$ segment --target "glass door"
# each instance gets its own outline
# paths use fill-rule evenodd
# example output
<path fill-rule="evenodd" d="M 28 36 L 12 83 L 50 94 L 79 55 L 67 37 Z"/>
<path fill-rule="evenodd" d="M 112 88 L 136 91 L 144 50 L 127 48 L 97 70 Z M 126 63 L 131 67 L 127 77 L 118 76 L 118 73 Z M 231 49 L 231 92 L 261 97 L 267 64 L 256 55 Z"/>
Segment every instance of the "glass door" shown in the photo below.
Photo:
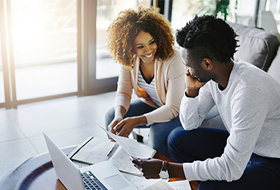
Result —
<path fill-rule="evenodd" d="M 16 97 L 18 101 L 58 95 L 61 94 L 77 93 L 78 89 L 77 50 L 77 0 L 10 0 L 11 20 L 11 29 L 13 53 L 13 59 L 15 71 L 15 81 Z"/>
<path fill-rule="evenodd" d="M 7 56 L 5 56 L 7 51 L 7 42 L 6 38 L 7 34 L 6 27 L 6 23 L 4 11 L 4 2 L 2 1 L 0 1 L 0 108 L 3 107 L 10 107 L 10 100 L 9 91 L 10 87 L 9 82 L 9 76 L 7 70 L 8 70 L 7 63 Z"/>
<path fill-rule="evenodd" d="M 1 45 L 0 46 L 0 104 L 4 103 L 5 101 L 4 85 L 4 78 L 3 71 L 2 56 L 2 52 L 1 54 L 2 50 Z M 1 37 L 0 39 L 0 45 L 1 43 Z"/>
<path fill-rule="evenodd" d="M 137 9 L 138 6 L 150 7 L 152 0 L 7 0 L 5 1 L 0 1 L 0 37 L 4 34 L 1 42 L 2 54 L 2 59 L 0 61 L 0 107 L 15 108 L 21 104 L 75 95 L 89 95 L 116 90 L 117 81 L 117 77 L 119 73 L 119 64 L 112 60 L 106 47 L 106 30 L 109 25 L 121 10 L 128 8 L 132 8 Z"/>

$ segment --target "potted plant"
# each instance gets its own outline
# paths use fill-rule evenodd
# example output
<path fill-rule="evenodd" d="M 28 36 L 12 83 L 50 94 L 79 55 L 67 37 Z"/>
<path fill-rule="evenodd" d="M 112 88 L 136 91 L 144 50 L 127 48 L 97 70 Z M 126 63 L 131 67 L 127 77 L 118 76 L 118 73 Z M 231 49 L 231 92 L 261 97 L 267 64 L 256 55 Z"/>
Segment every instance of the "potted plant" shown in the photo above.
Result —
<path fill-rule="evenodd" d="M 223 18 L 221 19 L 227 20 L 229 15 L 231 18 L 229 19 L 234 20 L 236 20 L 236 12 L 238 0 L 201 0 L 201 10 L 199 14 L 199 15 L 210 14 L 215 16 L 216 17 Z"/>

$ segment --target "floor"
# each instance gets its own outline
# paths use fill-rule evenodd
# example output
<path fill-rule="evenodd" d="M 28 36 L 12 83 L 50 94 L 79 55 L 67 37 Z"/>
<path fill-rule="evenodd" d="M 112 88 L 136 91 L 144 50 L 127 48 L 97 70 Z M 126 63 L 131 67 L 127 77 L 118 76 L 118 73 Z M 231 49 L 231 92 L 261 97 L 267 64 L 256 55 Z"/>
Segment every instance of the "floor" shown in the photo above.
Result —
<path fill-rule="evenodd" d="M 60 147 L 65 147 L 78 144 L 82 142 L 90 136 L 101 137 L 107 138 L 105 132 L 100 129 L 99 126 L 104 127 L 104 118 L 106 111 L 112 107 L 114 102 L 115 92 L 106 93 L 97 95 L 78 97 L 76 96 L 34 103 L 21 105 L 16 109 L 0 109 L 0 150 L 1 154 L 0 159 L 0 178 L 5 175 L 6 172 L 16 167 L 27 159 L 38 154 L 43 153 L 47 151 L 42 132 L 47 133 L 54 142 Z"/>

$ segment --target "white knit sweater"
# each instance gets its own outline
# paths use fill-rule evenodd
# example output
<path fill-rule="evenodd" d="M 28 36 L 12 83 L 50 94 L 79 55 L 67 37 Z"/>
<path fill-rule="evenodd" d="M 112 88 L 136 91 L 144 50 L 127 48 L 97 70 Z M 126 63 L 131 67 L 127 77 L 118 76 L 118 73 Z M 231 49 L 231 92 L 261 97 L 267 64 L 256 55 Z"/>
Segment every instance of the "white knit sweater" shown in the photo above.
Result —
<path fill-rule="evenodd" d="M 202 161 L 196 161 L 192 163 L 184 163 L 183 166 L 186 178 L 189 180 L 199 180 L 203 181 L 210 180 L 222 180 L 231 181 L 239 179 L 242 175 L 253 152 L 254 153 L 261 156 L 280 158 L 280 84 L 266 73 L 251 64 L 235 60 L 234 66 L 231 73 L 227 87 L 222 91 L 218 88 L 218 84 L 213 81 L 209 81 L 201 88 L 197 97 L 193 98 L 183 97 L 181 104 L 180 115 L 181 122 L 185 130 L 191 130 L 200 126 L 205 116 L 215 104 L 218 108 L 220 115 L 226 128 L 230 134 L 223 154 L 219 157 Z"/>

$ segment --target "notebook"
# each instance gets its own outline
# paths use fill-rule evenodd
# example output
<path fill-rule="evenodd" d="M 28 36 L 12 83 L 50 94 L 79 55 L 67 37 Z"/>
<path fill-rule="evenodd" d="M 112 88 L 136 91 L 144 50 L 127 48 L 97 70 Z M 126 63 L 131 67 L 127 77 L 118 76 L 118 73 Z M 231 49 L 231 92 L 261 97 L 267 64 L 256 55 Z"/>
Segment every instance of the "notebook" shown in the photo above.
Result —
<path fill-rule="evenodd" d="M 60 150 L 48 136 L 44 132 L 44 136 L 51 158 L 57 177 L 68 190 L 73 190 L 94 189 L 98 189 L 96 186 L 100 187 L 99 189 L 106 189 L 111 190 L 115 189 L 122 190 L 136 190 L 137 188 L 124 177 L 124 176 L 111 162 L 107 161 L 102 162 L 89 166 L 78 169 L 70 159 Z M 91 184 L 87 186 L 86 183 L 91 183 L 92 180 L 95 180 L 97 184 Z"/>

